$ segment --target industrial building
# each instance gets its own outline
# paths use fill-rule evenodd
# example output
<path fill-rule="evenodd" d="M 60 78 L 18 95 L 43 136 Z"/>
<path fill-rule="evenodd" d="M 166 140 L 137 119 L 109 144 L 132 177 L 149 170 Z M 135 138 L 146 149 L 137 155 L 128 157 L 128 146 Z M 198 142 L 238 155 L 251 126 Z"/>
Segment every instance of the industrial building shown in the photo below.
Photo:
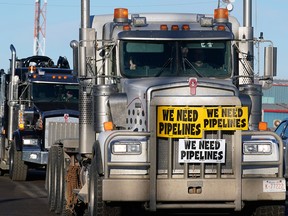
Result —
<path fill-rule="evenodd" d="M 273 85 L 273 87 L 267 90 L 263 90 L 262 103 L 262 115 L 263 121 L 267 122 L 270 129 L 274 129 L 275 128 L 275 124 L 283 119 L 288 117 L 288 93 L 287 95 L 288 89 L 288 80 L 274 80 Z"/>

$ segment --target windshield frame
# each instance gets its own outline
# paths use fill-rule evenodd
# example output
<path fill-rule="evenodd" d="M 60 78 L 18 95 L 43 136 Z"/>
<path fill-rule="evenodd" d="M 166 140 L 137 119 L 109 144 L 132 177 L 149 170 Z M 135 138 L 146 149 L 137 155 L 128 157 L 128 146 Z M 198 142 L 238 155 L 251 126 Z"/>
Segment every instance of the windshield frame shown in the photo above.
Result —
<path fill-rule="evenodd" d="M 118 67 L 122 76 L 128 78 L 134 78 L 166 76 L 170 76 L 174 77 L 185 76 L 192 77 L 190 76 L 199 77 L 217 78 L 222 79 L 231 78 L 233 74 L 233 60 L 231 40 L 226 38 L 226 39 L 219 40 L 215 38 L 211 38 L 204 40 L 197 40 L 194 38 L 190 40 L 185 39 L 173 40 L 141 40 L 143 39 L 134 40 L 123 38 L 118 42 L 119 50 L 118 55 L 119 63 Z M 171 75 L 164 72 L 166 67 L 170 66 L 169 58 L 168 58 L 157 66 L 161 68 L 158 73 L 152 73 L 148 75 L 148 71 L 152 65 L 148 65 L 142 72 L 143 74 L 146 69 L 146 75 L 140 75 L 129 73 L 127 71 L 127 54 L 127 50 L 124 51 L 124 46 L 128 43 L 132 43 L 157 44 L 178 44 L 174 47 L 176 54 L 174 55 L 174 59 L 179 58 L 178 60 L 174 61 L 175 68 L 173 70 Z M 209 52 L 209 48 L 207 44 L 212 43 L 217 44 L 224 44 L 225 52 L 222 56 L 226 58 L 223 60 L 223 67 L 225 66 L 225 72 L 223 68 L 223 73 L 224 74 L 214 74 L 215 70 L 210 69 L 210 75 L 207 69 L 203 71 L 195 68 L 188 58 L 186 62 L 186 67 L 190 68 L 190 72 L 193 70 L 193 73 L 181 73 L 179 71 L 183 66 L 182 70 L 184 70 L 184 63 L 179 59 L 183 59 L 183 44 L 191 44 L 189 45 L 197 44 L 202 47 L 197 47 L 208 50 Z M 160 45 L 159 47 L 158 45 L 154 48 L 155 53 L 161 51 Z M 145 52 L 138 52 L 143 56 L 141 60 L 149 58 L 145 58 Z M 220 57 L 216 55 L 210 54 L 211 58 Z M 131 62 L 129 59 L 130 69 L 131 71 Z M 167 55 L 167 50 L 162 53 Z M 160 48 L 157 51 L 157 46 Z M 213 49 L 216 47 L 212 47 Z M 182 66 L 179 65 L 182 64 Z"/>
<path fill-rule="evenodd" d="M 30 94 L 31 100 L 35 103 L 71 103 L 75 104 L 78 103 L 79 99 L 79 84 L 77 83 L 60 83 L 42 82 L 33 82 L 31 83 L 30 84 Z"/>

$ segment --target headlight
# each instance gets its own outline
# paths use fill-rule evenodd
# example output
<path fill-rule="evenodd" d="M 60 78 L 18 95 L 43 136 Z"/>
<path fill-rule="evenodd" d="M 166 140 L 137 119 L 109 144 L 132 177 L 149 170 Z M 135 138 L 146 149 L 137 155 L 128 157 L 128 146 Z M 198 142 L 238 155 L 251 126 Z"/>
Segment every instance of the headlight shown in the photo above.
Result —
<path fill-rule="evenodd" d="M 141 144 L 142 143 L 133 141 L 134 142 L 117 142 L 113 144 L 112 149 L 112 153 L 115 154 L 141 154 Z"/>
<path fill-rule="evenodd" d="M 271 143 L 244 143 L 243 152 L 245 154 L 271 154 L 272 152 L 272 150 Z"/>
<path fill-rule="evenodd" d="M 38 144 L 38 140 L 36 139 L 23 139 L 23 145 L 37 145 Z"/>

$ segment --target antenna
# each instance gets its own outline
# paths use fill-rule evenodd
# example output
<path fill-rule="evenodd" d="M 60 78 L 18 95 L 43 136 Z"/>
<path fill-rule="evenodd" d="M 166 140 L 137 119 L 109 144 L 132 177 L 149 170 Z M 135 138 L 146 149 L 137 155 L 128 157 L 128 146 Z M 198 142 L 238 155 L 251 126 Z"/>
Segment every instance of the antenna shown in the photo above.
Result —
<path fill-rule="evenodd" d="M 33 55 L 45 55 L 46 29 L 46 16 L 47 4 L 47 0 L 44 0 L 44 3 L 41 9 L 41 0 L 35 0 L 35 10 L 34 29 L 34 38 L 33 51 Z"/>

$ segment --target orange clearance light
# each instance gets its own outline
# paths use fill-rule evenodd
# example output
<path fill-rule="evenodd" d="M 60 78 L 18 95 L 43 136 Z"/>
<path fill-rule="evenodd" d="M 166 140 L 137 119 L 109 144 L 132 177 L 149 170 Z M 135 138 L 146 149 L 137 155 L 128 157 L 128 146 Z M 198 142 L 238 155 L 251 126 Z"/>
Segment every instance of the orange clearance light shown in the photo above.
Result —
<path fill-rule="evenodd" d="M 62 76 L 58 76 L 58 79 L 62 79 Z"/>
<path fill-rule="evenodd" d="M 176 31 L 180 30 L 179 29 L 179 26 L 177 25 L 172 25 L 171 28 L 171 30 Z"/>
<path fill-rule="evenodd" d="M 36 71 L 36 66 L 29 66 L 28 69 L 29 72 L 32 73 Z"/>
<path fill-rule="evenodd" d="M 128 9 L 124 8 L 115 8 L 114 11 L 114 21 L 117 22 L 127 22 L 128 20 Z"/>
<path fill-rule="evenodd" d="M 56 79 L 56 76 L 54 75 L 52 75 L 52 79 Z"/>
<path fill-rule="evenodd" d="M 34 79 L 38 77 L 37 76 L 36 74 L 33 74 L 33 77 Z"/>
<path fill-rule="evenodd" d="M 130 31 L 131 29 L 130 25 L 124 25 L 123 28 L 124 31 Z"/>
<path fill-rule="evenodd" d="M 63 76 L 63 77 L 65 80 L 69 77 L 66 76 Z"/>
<path fill-rule="evenodd" d="M 104 127 L 105 132 L 106 131 L 110 131 L 114 129 L 114 125 L 113 122 L 105 122 L 103 123 Z"/>
<path fill-rule="evenodd" d="M 182 30 L 187 30 L 185 31 L 190 30 L 190 26 L 188 24 L 184 24 L 183 26 L 182 24 Z"/>
<path fill-rule="evenodd" d="M 225 31 L 226 29 L 224 25 L 219 25 L 218 27 L 217 25 L 217 30 L 220 31 Z"/>
<path fill-rule="evenodd" d="M 166 24 L 162 24 L 161 26 L 160 24 L 160 30 L 168 31 L 166 30 L 168 30 L 168 26 Z"/>
<path fill-rule="evenodd" d="M 18 126 L 19 130 L 24 130 L 25 128 L 25 127 L 23 123 L 19 123 Z"/>
<path fill-rule="evenodd" d="M 214 18 L 216 22 L 228 22 L 228 18 L 229 14 L 228 9 L 224 8 L 217 8 L 219 9 L 215 9 L 214 12 Z"/>
<path fill-rule="evenodd" d="M 267 131 L 268 130 L 268 126 L 267 122 L 259 122 L 259 123 L 258 127 L 260 131 Z"/>

